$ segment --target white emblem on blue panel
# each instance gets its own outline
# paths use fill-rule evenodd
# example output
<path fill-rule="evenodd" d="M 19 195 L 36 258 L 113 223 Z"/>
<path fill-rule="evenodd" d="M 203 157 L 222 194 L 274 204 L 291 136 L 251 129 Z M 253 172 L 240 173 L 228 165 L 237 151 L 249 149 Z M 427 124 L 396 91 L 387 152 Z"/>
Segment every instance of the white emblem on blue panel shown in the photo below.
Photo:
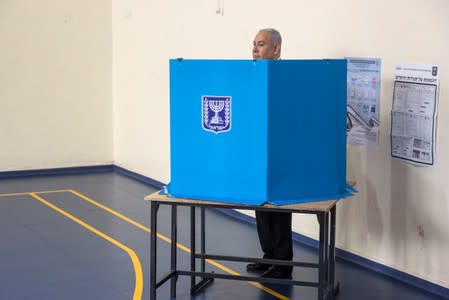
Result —
<path fill-rule="evenodd" d="M 202 126 L 204 130 L 216 133 L 226 132 L 231 129 L 231 96 L 202 96 Z"/>

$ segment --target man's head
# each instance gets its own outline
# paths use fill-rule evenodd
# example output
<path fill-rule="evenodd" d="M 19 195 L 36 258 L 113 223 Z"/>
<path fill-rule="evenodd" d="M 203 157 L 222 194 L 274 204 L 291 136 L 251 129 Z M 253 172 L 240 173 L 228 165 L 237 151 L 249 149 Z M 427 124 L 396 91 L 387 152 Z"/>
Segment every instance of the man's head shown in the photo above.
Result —
<path fill-rule="evenodd" d="M 282 41 L 280 33 L 277 30 L 270 28 L 266 29 L 261 29 L 257 34 L 253 42 L 253 47 L 252 54 L 254 60 L 264 59 L 271 60 L 275 60 L 280 58 L 281 49 L 281 45 Z"/>

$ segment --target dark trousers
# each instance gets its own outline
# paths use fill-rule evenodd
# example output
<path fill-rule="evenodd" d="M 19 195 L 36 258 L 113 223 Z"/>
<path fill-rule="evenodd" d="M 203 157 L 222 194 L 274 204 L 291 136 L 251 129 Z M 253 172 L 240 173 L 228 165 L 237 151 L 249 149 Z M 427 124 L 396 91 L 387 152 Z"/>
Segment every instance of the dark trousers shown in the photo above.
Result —
<path fill-rule="evenodd" d="M 289 260 L 291 261 L 293 257 L 292 238 L 292 225 L 291 227 L 292 214 L 283 212 L 270 212 L 256 211 L 256 217 L 258 234 L 261 247 L 264 253 L 264 258 L 270 259 Z M 293 267 L 287 266 L 283 266 L 282 269 L 291 271 Z"/>

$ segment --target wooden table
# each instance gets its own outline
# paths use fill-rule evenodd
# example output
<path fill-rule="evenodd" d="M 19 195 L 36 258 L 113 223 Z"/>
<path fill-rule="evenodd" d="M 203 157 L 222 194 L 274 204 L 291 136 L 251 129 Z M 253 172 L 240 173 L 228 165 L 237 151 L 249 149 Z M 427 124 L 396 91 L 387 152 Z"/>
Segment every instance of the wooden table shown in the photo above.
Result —
<path fill-rule="evenodd" d="M 145 197 L 151 204 L 150 290 L 150 300 L 156 300 L 156 289 L 169 280 L 171 281 L 170 296 L 176 298 L 176 282 L 179 275 L 191 276 L 191 294 L 195 294 L 216 278 L 271 283 L 306 286 L 318 288 L 318 300 L 334 299 L 339 290 L 339 284 L 335 282 L 335 252 L 336 200 L 331 200 L 279 206 L 268 204 L 262 206 L 234 204 L 228 203 L 168 197 L 157 192 Z M 285 212 L 317 215 L 319 223 L 319 255 L 318 262 L 306 262 L 275 260 L 267 259 L 206 254 L 205 243 L 205 208 L 217 208 Z M 205 271 L 205 259 L 274 264 L 318 269 L 318 282 L 299 281 L 292 279 L 279 279 L 214 273 Z M 170 271 L 157 280 L 156 275 L 157 225 L 157 214 L 159 205 L 171 205 L 171 252 Z M 190 206 L 190 237 L 191 241 L 190 270 L 179 270 L 177 266 L 177 206 Z M 200 207 L 201 215 L 200 223 L 201 231 L 201 246 L 198 253 L 195 244 L 196 235 L 195 230 L 195 207 Z M 201 265 L 200 270 L 196 270 L 195 259 L 200 259 Z M 196 276 L 201 279 L 197 284 Z"/>

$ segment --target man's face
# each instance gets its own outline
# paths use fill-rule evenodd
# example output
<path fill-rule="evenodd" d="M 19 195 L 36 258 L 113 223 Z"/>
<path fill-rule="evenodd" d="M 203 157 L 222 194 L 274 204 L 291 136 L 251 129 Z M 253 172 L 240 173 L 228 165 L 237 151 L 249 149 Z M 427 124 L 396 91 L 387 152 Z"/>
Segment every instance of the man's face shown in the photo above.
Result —
<path fill-rule="evenodd" d="M 252 53 L 254 61 L 255 60 L 263 59 L 268 60 L 272 60 L 280 58 L 280 45 L 273 45 L 271 38 L 271 34 L 267 32 L 259 32 L 256 36 L 253 43 L 253 48 Z"/>

